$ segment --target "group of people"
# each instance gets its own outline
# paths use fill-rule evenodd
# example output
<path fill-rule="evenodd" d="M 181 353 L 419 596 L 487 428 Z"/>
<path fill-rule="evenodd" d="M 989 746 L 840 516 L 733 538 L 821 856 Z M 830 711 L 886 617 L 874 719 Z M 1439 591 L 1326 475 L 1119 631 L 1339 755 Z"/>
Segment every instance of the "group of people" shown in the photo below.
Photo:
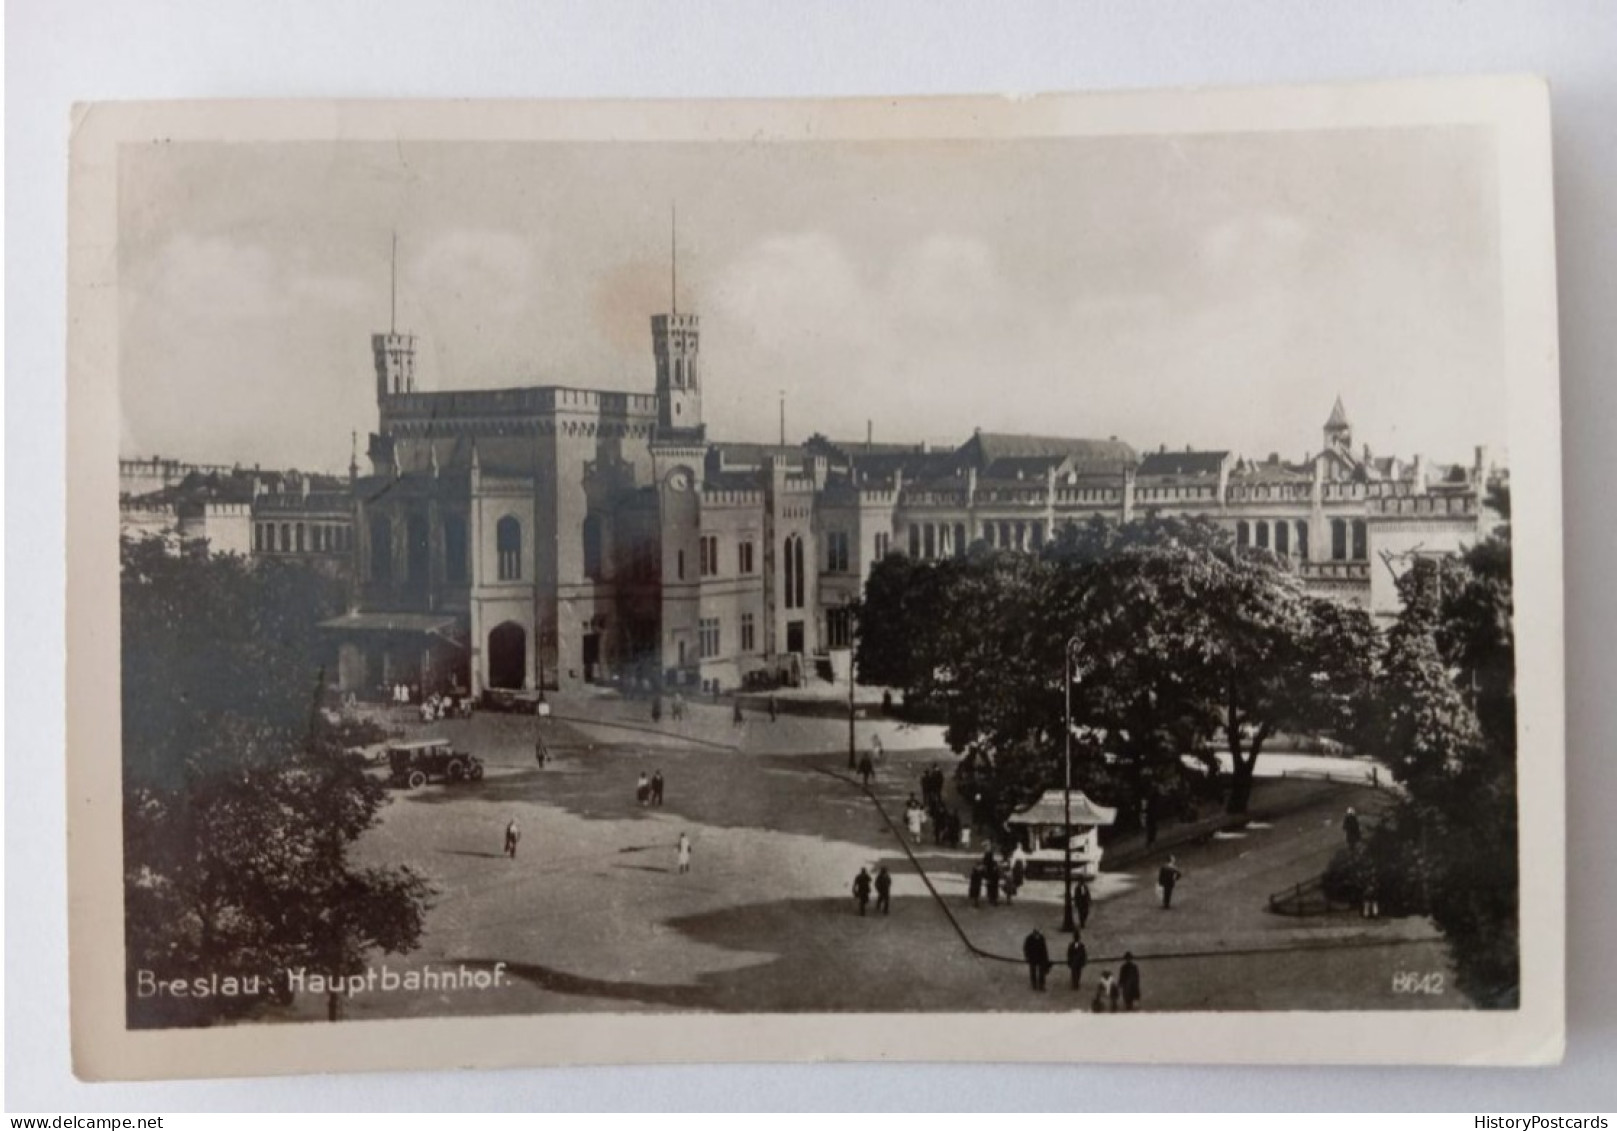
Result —
<path fill-rule="evenodd" d="M 426 697 L 421 703 L 419 709 L 421 722 L 430 722 L 450 718 L 469 719 L 473 712 L 473 701 L 470 695 L 455 696 L 439 694 L 435 692 Z"/>
<path fill-rule="evenodd" d="M 685 719 L 687 714 L 687 705 L 682 693 L 676 692 L 669 698 L 669 713 L 671 721 L 681 721 Z M 653 697 L 651 711 L 652 722 L 660 722 L 663 715 L 663 696 L 659 694 Z"/>
<path fill-rule="evenodd" d="M 636 801 L 642 807 L 662 807 L 664 799 L 664 779 L 659 768 L 649 776 L 644 771 L 640 773 L 636 788 Z"/>
<path fill-rule="evenodd" d="M 1019 845 L 1001 861 L 991 845 L 984 852 L 981 858 L 974 862 L 968 877 L 968 899 L 972 907 L 979 907 L 985 895 L 990 906 L 998 906 L 1002 899 L 1009 906 L 1025 882 L 1027 871 L 1026 856 Z"/>
<path fill-rule="evenodd" d="M 1139 968 L 1131 951 L 1126 951 L 1116 977 L 1108 970 L 1102 972 L 1091 1005 L 1092 1012 L 1128 1012 L 1137 1010 L 1142 1000 L 1141 978 Z M 1054 966 L 1047 941 L 1039 929 L 1035 926 L 1023 943 L 1023 955 L 1028 967 L 1031 988 L 1038 993 L 1046 990 L 1048 976 Z M 1074 933 L 1066 951 L 1066 964 L 1069 970 L 1072 990 L 1080 990 L 1084 970 L 1088 963 L 1088 952 L 1080 931 Z"/>
<path fill-rule="evenodd" d="M 892 876 L 884 865 L 879 867 L 873 878 L 866 867 L 861 867 L 852 884 L 852 890 L 859 916 L 865 916 L 873 891 L 875 896 L 876 912 L 880 914 L 889 914 L 892 884 Z"/>

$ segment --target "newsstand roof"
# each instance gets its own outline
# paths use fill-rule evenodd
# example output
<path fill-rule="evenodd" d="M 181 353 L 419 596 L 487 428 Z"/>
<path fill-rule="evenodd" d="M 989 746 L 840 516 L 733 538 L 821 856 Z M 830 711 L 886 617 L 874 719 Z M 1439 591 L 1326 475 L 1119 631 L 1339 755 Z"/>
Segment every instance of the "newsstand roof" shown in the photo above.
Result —
<path fill-rule="evenodd" d="M 1007 824 L 1063 827 L 1067 825 L 1064 800 L 1065 795 L 1063 790 L 1050 790 L 1026 809 L 1013 814 L 1008 819 Z M 1116 809 L 1096 805 L 1082 791 L 1074 790 L 1071 795 L 1071 826 L 1112 825 L 1116 816 Z"/>

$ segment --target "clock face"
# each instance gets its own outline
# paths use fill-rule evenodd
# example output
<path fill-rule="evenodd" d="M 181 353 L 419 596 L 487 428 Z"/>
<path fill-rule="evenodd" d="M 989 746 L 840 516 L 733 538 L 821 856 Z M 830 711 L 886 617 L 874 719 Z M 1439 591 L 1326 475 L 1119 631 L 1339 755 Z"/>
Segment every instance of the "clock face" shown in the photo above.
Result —
<path fill-rule="evenodd" d="M 677 491 L 688 491 L 692 488 L 693 478 L 691 472 L 684 468 L 678 468 L 671 472 L 667 478 L 667 482 L 670 488 Z"/>

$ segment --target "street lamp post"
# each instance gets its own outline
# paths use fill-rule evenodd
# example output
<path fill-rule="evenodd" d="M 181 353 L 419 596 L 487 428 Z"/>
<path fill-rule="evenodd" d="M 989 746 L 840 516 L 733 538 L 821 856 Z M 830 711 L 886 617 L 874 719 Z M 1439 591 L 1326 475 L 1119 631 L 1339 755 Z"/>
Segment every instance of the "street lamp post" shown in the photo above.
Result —
<path fill-rule="evenodd" d="M 855 720 L 855 683 L 852 608 L 852 600 L 845 599 L 843 606 L 846 614 L 849 637 L 848 714 L 848 768 L 851 772 L 857 768 Z"/>
<path fill-rule="evenodd" d="M 1072 703 L 1071 690 L 1078 677 L 1075 655 L 1081 643 L 1075 635 L 1066 641 L 1064 649 L 1064 903 L 1062 930 L 1070 934 L 1075 933 L 1073 898 L 1072 826 L 1071 819 L 1072 762 L 1071 740 L 1072 736 Z"/>

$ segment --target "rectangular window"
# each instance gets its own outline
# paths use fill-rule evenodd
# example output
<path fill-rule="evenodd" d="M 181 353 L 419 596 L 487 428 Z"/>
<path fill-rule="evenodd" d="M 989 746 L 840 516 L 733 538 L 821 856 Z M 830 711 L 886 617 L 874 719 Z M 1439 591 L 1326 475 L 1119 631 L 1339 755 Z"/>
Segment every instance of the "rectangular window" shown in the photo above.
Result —
<path fill-rule="evenodd" d="M 908 529 L 909 555 L 912 559 L 921 557 L 921 535 L 919 526 L 912 525 Z"/>
<path fill-rule="evenodd" d="M 304 552 L 305 548 L 305 528 L 304 524 L 300 522 L 295 525 L 296 551 L 300 553 Z"/>
<path fill-rule="evenodd" d="M 827 611 L 827 646 L 831 648 L 845 648 L 851 645 L 851 631 L 852 619 L 851 610 L 844 608 L 832 608 Z"/>
<path fill-rule="evenodd" d="M 281 533 L 280 543 L 282 552 L 291 552 L 292 548 L 292 543 L 291 526 L 287 523 L 282 523 L 280 527 Z"/>
<path fill-rule="evenodd" d="M 890 533 L 876 533 L 874 540 L 874 549 L 873 560 L 882 561 L 890 552 Z"/>
<path fill-rule="evenodd" d="M 750 540 L 744 540 L 738 543 L 738 573 L 745 575 L 754 573 L 754 543 Z"/>
<path fill-rule="evenodd" d="M 718 537 L 713 535 L 705 535 L 700 539 L 700 573 L 702 577 L 715 575 L 719 572 L 718 553 Z"/>
<path fill-rule="evenodd" d="M 754 614 L 749 612 L 741 614 L 740 623 L 740 650 L 744 653 L 749 653 L 755 651 L 755 629 Z"/>
<path fill-rule="evenodd" d="M 467 523 L 463 516 L 450 514 L 443 518 L 443 533 L 445 552 L 445 566 L 446 582 L 455 585 L 465 585 L 468 579 L 467 546 Z"/>
<path fill-rule="evenodd" d="M 258 522 L 255 526 L 254 550 L 259 552 L 263 552 L 265 548 L 265 525 Z"/>
<path fill-rule="evenodd" d="M 676 556 L 676 573 L 677 579 L 682 580 L 685 578 L 685 556 L 683 550 L 678 550 Z"/>
<path fill-rule="evenodd" d="M 830 531 L 827 535 L 827 571 L 833 573 L 847 573 L 849 568 L 849 541 L 847 531 Z"/>
<path fill-rule="evenodd" d="M 719 655 L 720 635 L 720 623 L 718 618 L 701 618 L 699 622 L 699 638 L 701 659 L 711 658 Z"/>

